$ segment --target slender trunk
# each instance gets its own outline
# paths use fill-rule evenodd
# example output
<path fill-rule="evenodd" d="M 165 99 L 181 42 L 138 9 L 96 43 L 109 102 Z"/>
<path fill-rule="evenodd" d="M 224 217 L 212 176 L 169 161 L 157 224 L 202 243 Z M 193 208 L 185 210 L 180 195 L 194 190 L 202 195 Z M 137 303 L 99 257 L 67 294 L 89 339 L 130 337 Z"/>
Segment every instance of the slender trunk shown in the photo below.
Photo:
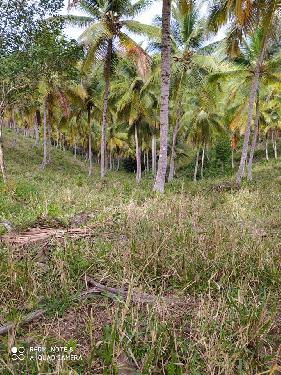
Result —
<path fill-rule="evenodd" d="M 272 132 L 272 142 L 274 154 L 275 159 L 277 159 L 278 155 L 277 154 L 277 147 L 276 134 L 276 130 L 275 130 L 273 131 Z"/>
<path fill-rule="evenodd" d="M 201 167 L 201 178 L 202 180 L 204 176 L 203 174 L 204 166 L 205 152 L 205 146 L 203 146 L 202 154 Z"/>
<path fill-rule="evenodd" d="M 35 114 L 34 127 L 35 125 L 35 145 L 38 146 L 39 144 L 39 129 L 41 121 L 41 118 L 40 111 L 37 110 Z"/>
<path fill-rule="evenodd" d="M 264 60 L 265 55 L 267 46 L 267 39 L 266 39 L 263 46 L 255 68 L 255 73 L 253 77 L 249 99 L 248 110 L 248 115 L 245 132 L 241 158 L 240 163 L 239 169 L 237 173 L 236 181 L 240 186 L 243 176 L 244 176 L 245 166 L 247 160 L 248 152 L 249 139 L 250 139 L 251 126 L 253 115 L 254 104 L 259 85 L 261 67 Z"/>
<path fill-rule="evenodd" d="M 117 164 L 116 171 L 119 171 L 120 165 L 120 157 L 118 154 L 117 159 Z"/>
<path fill-rule="evenodd" d="M 48 98 L 46 98 L 45 101 L 44 105 L 43 124 L 43 161 L 41 167 L 43 169 L 46 167 L 47 163 L 47 151 L 48 153 L 47 146 L 47 122 L 48 102 Z"/>
<path fill-rule="evenodd" d="M 174 177 L 175 165 L 175 161 L 176 151 L 175 151 L 177 136 L 180 125 L 181 104 L 181 101 L 180 101 L 177 109 L 176 116 L 176 123 L 173 132 L 172 145 L 170 161 L 170 165 L 169 172 L 168 181 L 170 182 L 172 181 Z"/>
<path fill-rule="evenodd" d="M 154 176 L 156 173 L 156 136 L 154 135 L 152 135 L 152 172 Z"/>
<path fill-rule="evenodd" d="M 7 180 L 5 170 L 4 161 L 3 148 L 3 144 L 2 127 L 2 120 L 0 117 L 0 167 L 2 175 L 3 182 L 6 183 Z"/>
<path fill-rule="evenodd" d="M 136 155 L 137 168 L 136 177 L 136 182 L 139 183 L 141 179 L 141 150 L 139 146 L 138 135 L 138 130 L 136 125 L 135 128 L 135 137 Z"/>
<path fill-rule="evenodd" d="M 75 141 L 74 146 L 74 157 L 76 160 L 77 156 L 77 146 Z"/>
<path fill-rule="evenodd" d="M 269 161 L 268 145 L 268 138 L 266 138 L 265 151 L 266 156 L 266 160 Z"/>
<path fill-rule="evenodd" d="M 146 151 L 146 164 L 147 162 L 146 167 L 148 173 L 150 168 L 149 163 L 149 153 L 150 152 Z"/>
<path fill-rule="evenodd" d="M 234 153 L 233 149 L 231 155 L 231 159 L 232 169 L 236 168 L 235 167 L 234 162 Z"/>
<path fill-rule="evenodd" d="M 106 163 L 105 159 L 106 145 L 106 133 L 107 121 L 108 103 L 110 84 L 110 75 L 112 55 L 112 39 L 109 39 L 108 42 L 107 49 L 106 58 L 104 66 L 104 71 L 105 89 L 104 93 L 103 112 L 102 116 L 101 137 L 101 155 L 100 170 L 101 176 L 103 179 L 106 173 Z"/>
<path fill-rule="evenodd" d="M 88 145 L 89 163 L 89 170 L 88 175 L 91 176 L 92 174 L 92 137 L 91 120 L 91 108 L 89 104 L 87 109 L 88 113 Z"/>
<path fill-rule="evenodd" d="M 196 155 L 196 159 L 194 172 L 194 176 L 193 181 L 196 182 L 197 180 L 198 167 L 199 157 L 200 150 L 198 150 Z"/>
<path fill-rule="evenodd" d="M 169 100 L 170 76 L 170 29 L 171 7 L 171 0 L 163 0 L 162 13 L 162 27 L 161 50 L 161 85 L 160 108 L 160 148 L 158 166 L 157 173 L 154 186 L 154 191 L 163 193 L 164 189 L 167 166 L 167 152 L 168 134 L 168 130 Z"/>
<path fill-rule="evenodd" d="M 259 105 L 259 96 L 257 93 L 256 106 L 256 112 L 254 124 L 254 130 L 251 147 L 250 152 L 250 154 L 248 164 L 248 180 L 251 181 L 252 181 L 252 166 L 255 149 L 256 146 L 258 133 L 259 125 L 260 112 Z"/>

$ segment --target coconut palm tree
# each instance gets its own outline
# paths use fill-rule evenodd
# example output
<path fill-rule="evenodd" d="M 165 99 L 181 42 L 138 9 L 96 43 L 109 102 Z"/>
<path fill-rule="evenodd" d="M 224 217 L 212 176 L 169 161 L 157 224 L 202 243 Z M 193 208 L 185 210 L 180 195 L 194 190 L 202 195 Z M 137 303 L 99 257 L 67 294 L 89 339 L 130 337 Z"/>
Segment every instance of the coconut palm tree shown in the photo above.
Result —
<path fill-rule="evenodd" d="M 137 165 L 136 181 L 139 183 L 141 179 L 141 141 L 146 138 L 146 134 L 150 134 L 150 127 L 155 123 L 155 119 L 153 110 L 155 103 L 155 93 L 148 88 L 150 87 L 145 85 L 145 79 L 138 75 L 137 68 L 128 61 L 124 60 L 119 66 L 117 77 L 112 86 L 112 95 L 111 100 L 116 102 L 117 116 L 120 121 L 129 125 L 129 136 L 133 134 L 135 141 L 135 154 Z"/>
<path fill-rule="evenodd" d="M 101 171 L 101 177 L 104 177 L 106 172 L 105 160 L 106 144 L 106 133 L 108 109 L 108 103 L 110 88 L 110 80 L 115 51 L 129 55 L 135 62 L 140 72 L 145 76 L 148 61 L 148 57 L 144 50 L 126 33 L 129 32 L 141 35 L 145 35 L 153 37 L 158 31 L 154 26 L 146 25 L 134 20 L 133 17 L 143 10 L 149 3 L 149 1 L 138 0 L 135 4 L 130 0 L 118 0 L 113 2 L 109 0 L 89 1 L 91 0 L 83 0 L 79 1 L 75 1 L 73 5 L 80 8 L 87 15 L 83 16 L 78 16 L 70 15 L 65 17 L 65 20 L 73 25 L 87 27 L 80 37 L 81 42 L 87 47 L 87 53 L 84 65 L 85 68 L 89 67 L 94 61 L 94 59 L 103 59 L 104 63 L 104 80 L 105 84 L 104 88 L 103 111 L 101 130 L 101 161 L 100 165 Z"/>
<path fill-rule="evenodd" d="M 162 5 L 162 25 L 161 48 L 161 77 L 160 100 L 160 149 L 159 154 L 158 167 L 154 185 L 154 191 L 162 193 L 164 192 L 164 188 L 167 168 L 167 155 L 168 137 L 169 115 L 169 100 L 170 78 L 170 58 L 171 44 L 170 31 L 171 9 L 171 0 L 163 0 Z"/>
<path fill-rule="evenodd" d="M 174 106 L 175 116 L 175 125 L 173 131 L 172 140 L 170 161 L 168 181 L 172 181 L 174 177 L 174 168 L 176 153 L 175 151 L 177 136 L 180 126 L 181 118 L 183 114 L 182 107 L 183 96 L 190 79 L 190 74 L 194 74 L 194 70 L 198 69 L 198 64 L 196 61 L 196 54 L 200 53 L 200 49 L 205 39 L 204 26 L 204 22 L 199 15 L 199 9 L 193 4 L 188 12 L 182 12 L 181 9 L 180 4 L 172 7 L 172 26 L 171 30 L 172 38 L 172 52 L 174 62 L 171 73 L 171 98 L 176 105 Z M 202 68 L 199 63 L 200 68 Z"/>
<path fill-rule="evenodd" d="M 233 118 L 230 122 L 230 128 L 235 131 L 242 130 L 244 134 L 247 132 L 247 124 L 245 128 L 245 125 L 248 115 L 247 111 L 249 107 L 246 100 L 250 88 L 252 84 L 255 73 L 256 62 L 259 56 L 261 47 L 263 42 L 263 34 L 259 28 L 247 38 L 243 38 L 239 48 L 239 55 L 233 61 L 229 68 L 217 73 L 212 74 L 209 79 L 215 82 L 227 80 L 229 89 L 229 97 L 228 106 L 233 106 L 233 102 L 236 101 L 234 105 L 237 109 L 232 113 Z M 260 114 L 259 105 L 259 93 L 272 82 L 278 82 L 280 79 L 281 47 L 278 39 L 269 46 L 267 55 L 260 68 L 259 79 L 259 87 L 256 93 L 257 94 L 254 107 L 256 110 L 253 135 L 250 150 L 248 168 L 248 179 L 252 180 L 252 164 L 258 132 L 258 127 Z M 250 141 L 251 126 L 249 132 L 249 139 Z"/>
<path fill-rule="evenodd" d="M 248 102 L 248 112 L 243 144 L 240 164 L 236 179 L 237 183 L 240 184 L 244 175 L 245 166 L 248 154 L 248 148 L 250 137 L 251 126 L 254 112 L 254 106 L 262 72 L 262 66 L 272 39 L 273 32 L 277 24 L 278 11 L 281 5 L 279 0 L 257 0 L 253 1 L 237 0 L 216 0 L 210 12 L 209 23 L 210 29 L 217 31 L 219 27 L 230 22 L 231 28 L 228 38 L 228 51 L 231 56 L 236 57 L 239 53 L 239 47 L 244 35 L 248 35 L 252 31 L 258 27 L 261 31 L 262 39 L 258 55 L 255 64 L 254 72 L 252 79 Z"/>
<path fill-rule="evenodd" d="M 212 86 L 208 85 L 208 83 L 204 83 L 200 88 L 199 95 L 197 92 L 189 93 L 183 108 L 188 108 L 188 109 L 183 116 L 182 120 L 186 125 L 187 129 L 186 130 L 187 139 L 197 149 L 194 176 L 194 181 L 197 181 L 197 176 L 199 164 L 199 157 L 201 152 L 201 178 L 203 178 L 204 161 L 206 148 L 214 143 L 226 130 L 222 124 L 222 113 L 220 109 L 221 103 L 219 97 L 222 93 L 218 92 L 214 92 Z"/>
<path fill-rule="evenodd" d="M 51 141 L 52 122 L 54 117 L 54 113 L 58 105 L 63 112 L 65 117 L 69 117 L 69 106 L 65 94 L 66 90 L 66 84 L 55 74 L 51 76 L 43 78 L 39 84 L 38 90 L 41 95 L 43 116 L 43 160 L 41 166 L 43 170 L 50 161 L 49 149 Z"/>

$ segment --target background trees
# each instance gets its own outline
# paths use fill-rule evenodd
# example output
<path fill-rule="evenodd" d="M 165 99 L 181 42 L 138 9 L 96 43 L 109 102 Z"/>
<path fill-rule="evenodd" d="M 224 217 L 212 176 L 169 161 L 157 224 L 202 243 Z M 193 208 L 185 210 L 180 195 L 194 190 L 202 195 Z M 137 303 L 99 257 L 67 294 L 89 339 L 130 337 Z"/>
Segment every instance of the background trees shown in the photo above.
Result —
<path fill-rule="evenodd" d="M 252 180 L 252 166 L 255 148 L 264 147 L 265 155 L 269 154 L 269 140 L 274 154 L 278 158 L 279 121 L 280 43 L 278 2 L 256 1 L 249 3 L 219 0 L 210 8 L 208 19 L 203 18 L 197 1 L 163 3 L 163 18 L 159 17 L 154 25 L 143 25 L 133 18 L 149 4 L 142 1 L 134 3 L 128 1 L 106 2 L 78 1 L 72 3 L 85 13 L 81 16 L 56 16 L 62 2 L 39 4 L 30 14 L 28 4 L 22 8 L 22 18 L 8 13 L 7 3 L 2 4 L 4 17 L 8 19 L 7 28 L 1 27 L 2 38 L 1 73 L 1 111 L 2 123 L 6 126 L 12 122 L 17 129 L 34 129 L 33 133 L 25 130 L 25 134 L 34 134 L 36 145 L 40 137 L 43 141 L 43 168 L 49 161 L 48 150 L 53 143 L 64 149 L 72 149 L 76 157 L 83 154 L 89 162 L 89 177 L 92 173 L 93 161 L 99 163 L 102 178 L 108 166 L 111 171 L 116 160 L 119 170 L 126 158 L 132 157 L 138 183 L 143 169 L 150 170 L 155 174 L 154 190 L 163 192 L 166 179 L 172 181 L 176 171 L 194 170 L 201 165 L 200 173 L 194 173 L 200 179 L 207 175 L 212 153 L 219 143 L 229 139 L 229 151 L 235 137 L 235 146 L 232 151 L 231 167 L 235 173 L 236 157 L 241 156 L 237 179 L 240 184 L 248 160 L 248 177 Z M 78 43 L 63 36 L 63 26 L 67 23 L 86 27 Z M 223 41 L 214 43 L 210 31 L 215 32 L 223 25 L 229 26 Z M 134 34 L 148 37 L 149 44 L 140 45 L 134 40 Z M 44 8 L 51 17 L 43 20 Z M 244 135 L 242 149 L 238 138 Z M 247 152 L 253 132 L 250 154 Z M 274 23 L 270 33 L 268 25 Z M 20 29 L 27 23 L 23 33 Z M 7 32 L 13 37 L 8 40 Z M 3 160 L 1 168 L 4 174 Z"/>

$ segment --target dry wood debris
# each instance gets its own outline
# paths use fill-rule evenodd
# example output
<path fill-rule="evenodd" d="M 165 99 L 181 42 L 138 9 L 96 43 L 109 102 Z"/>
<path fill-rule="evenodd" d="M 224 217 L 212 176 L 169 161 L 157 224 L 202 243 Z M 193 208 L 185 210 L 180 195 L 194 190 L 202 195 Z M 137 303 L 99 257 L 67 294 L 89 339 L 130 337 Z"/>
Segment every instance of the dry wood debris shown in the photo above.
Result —
<path fill-rule="evenodd" d="M 0 241 L 8 245 L 19 246 L 24 246 L 44 241 L 52 239 L 52 238 L 61 239 L 67 236 L 68 238 L 75 239 L 87 237 L 91 237 L 93 235 L 91 227 L 77 228 L 50 228 L 46 227 L 42 228 L 38 227 L 36 228 L 31 228 L 25 232 L 19 233 L 12 232 L 8 234 L 4 235 L 0 237 Z"/>

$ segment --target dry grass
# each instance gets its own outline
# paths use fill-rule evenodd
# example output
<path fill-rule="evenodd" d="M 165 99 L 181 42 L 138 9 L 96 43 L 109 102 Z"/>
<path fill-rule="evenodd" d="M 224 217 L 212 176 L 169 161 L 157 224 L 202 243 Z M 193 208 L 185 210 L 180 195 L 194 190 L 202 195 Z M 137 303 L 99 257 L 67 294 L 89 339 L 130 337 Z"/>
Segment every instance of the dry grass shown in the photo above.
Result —
<path fill-rule="evenodd" d="M 14 227 L 24 230 L 35 225 L 39 219 L 52 220 L 66 227 L 72 226 L 71 218 L 82 212 L 92 213 L 87 224 L 99 227 L 93 238 L 53 240 L 44 245 L 34 244 L 23 250 L 1 246 L 1 262 L 0 275 L 1 296 L 0 323 L 17 319 L 20 315 L 42 306 L 47 309 L 48 315 L 44 320 L 1 339 L 2 373 L 43 374 L 49 372 L 56 374 L 120 374 L 127 365 L 137 374 L 198 375 L 256 375 L 261 373 L 278 374 L 280 350 L 280 316 L 281 248 L 280 233 L 281 215 L 280 176 L 281 170 L 279 162 L 256 167 L 254 184 L 238 190 L 217 191 L 211 188 L 217 181 L 208 181 L 195 184 L 180 179 L 169 185 L 164 196 L 151 193 L 152 178 L 148 175 L 137 188 L 133 177 L 122 172 L 110 174 L 104 182 L 99 181 L 97 171 L 90 181 L 86 176 L 86 167 L 73 164 L 69 154 L 66 160 L 58 153 L 53 156 L 53 165 L 43 173 L 36 169 L 36 156 L 26 165 L 22 164 L 25 142 L 21 142 L 16 152 L 8 155 L 8 167 L 10 171 L 10 185 L 2 189 L 1 218 L 11 221 Z M 35 343 L 61 343 L 75 347 L 83 354 L 83 362 L 41 363 L 28 362 L 23 364 L 13 364 L 7 350 L 11 344 L 28 345 Z M 113 302 L 105 297 L 95 297 L 78 305 L 68 297 L 85 289 L 85 274 L 109 286 L 130 290 L 125 301 Z M 183 303 L 156 303 L 149 305 L 133 303 L 130 292 L 147 293 L 163 297 L 172 296 Z"/>

